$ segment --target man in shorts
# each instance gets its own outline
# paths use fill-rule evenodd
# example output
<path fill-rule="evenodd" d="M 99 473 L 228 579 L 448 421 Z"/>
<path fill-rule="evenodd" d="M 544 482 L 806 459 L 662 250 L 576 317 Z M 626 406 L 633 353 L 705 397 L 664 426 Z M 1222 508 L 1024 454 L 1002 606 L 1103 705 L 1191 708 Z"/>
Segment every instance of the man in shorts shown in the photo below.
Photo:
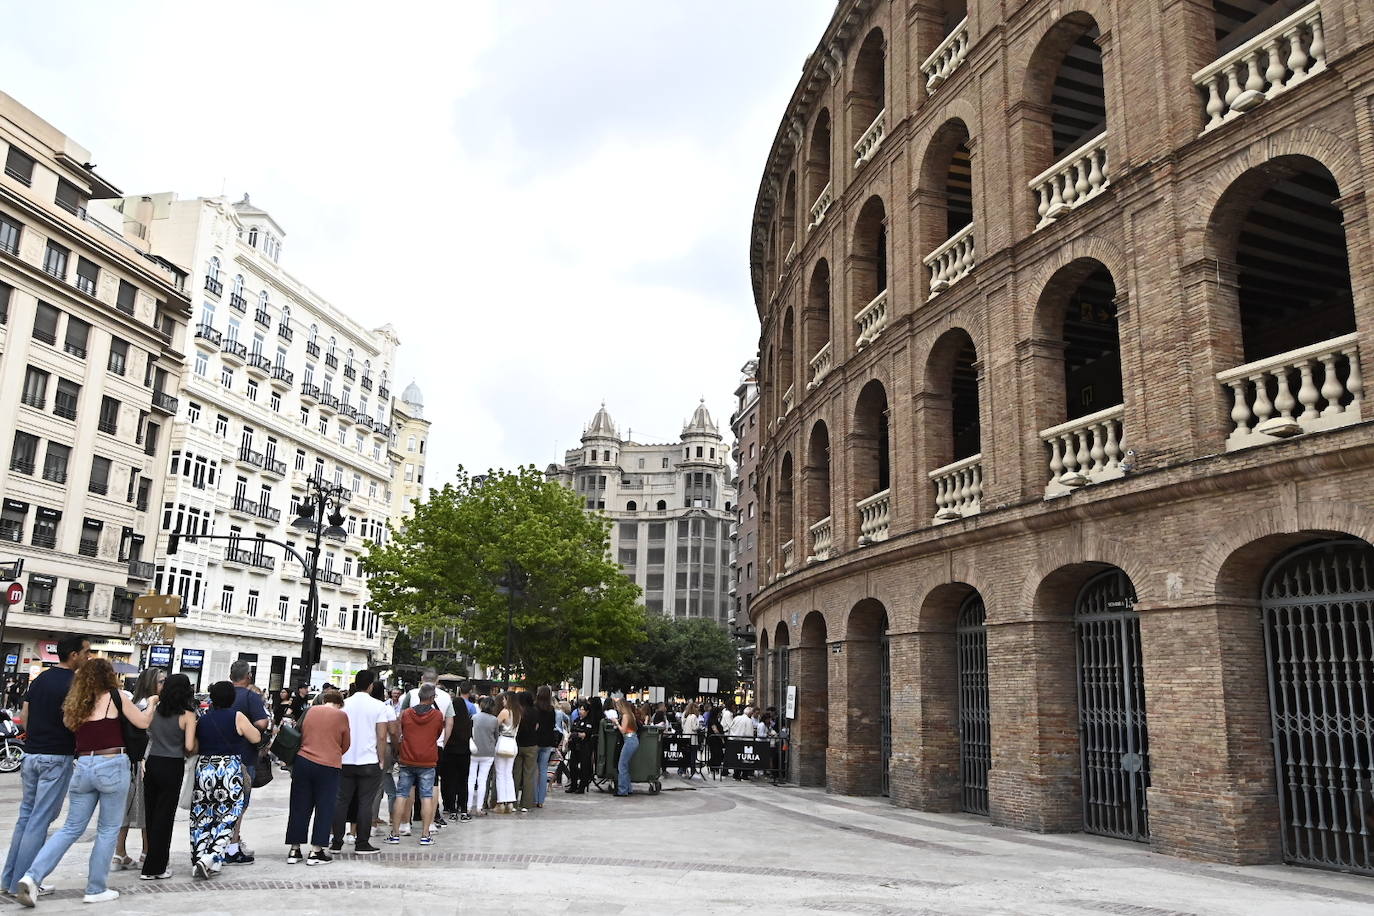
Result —
<path fill-rule="evenodd" d="M 418 690 L 418 703 L 405 709 L 398 722 L 400 735 L 398 755 L 397 796 L 392 811 L 391 833 L 384 842 L 395 845 L 400 842 L 399 825 L 411 821 L 411 789 L 417 790 L 421 809 L 422 833 L 418 844 L 425 846 L 434 844 L 431 833 L 437 801 L 434 792 L 436 770 L 447 724 L 445 716 L 435 704 L 436 691 L 433 683 L 424 683 Z"/>

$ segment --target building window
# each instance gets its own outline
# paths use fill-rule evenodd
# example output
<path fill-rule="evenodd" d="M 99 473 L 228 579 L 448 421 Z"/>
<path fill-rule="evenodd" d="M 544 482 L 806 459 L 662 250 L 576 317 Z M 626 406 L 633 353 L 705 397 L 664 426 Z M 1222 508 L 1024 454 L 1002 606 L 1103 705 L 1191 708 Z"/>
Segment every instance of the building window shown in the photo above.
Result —
<path fill-rule="evenodd" d="M 187 418 L 190 423 L 195 424 L 199 421 L 201 414 L 201 406 L 195 402 L 188 402 L 187 414 Z"/>
<path fill-rule="evenodd" d="M 67 481 L 70 453 L 70 447 L 53 442 L 49 442 L 47 447 L 43 472 L 43 479 L 59 484 L 63 484 Z"/>
<path fill-rule="evenodd" d="M 57 337 L 57 326 L 61 312 L 55 307 L 48 303 L 39 301 L 37 305 L 32 333 L 32 337 L 50 345 L 55 345 Z"/>
<path fill-rule="evenodd" d="M 231 585 L 224 585 L 221 596 L 220 607 L 221 612 L 229 615 L 232 611 L 234 592 L 234 587 Z"/>
<path fill-rule="evenodd" d="M 47 243 L 43 267 L 44 271 L 57 278 L 65 280 L 70 251 L 64 247 L 50 240 Z"/>
<path fill-rule="evenodd" d="M 272 410 L 279 413 L 281 409 L 281 395 L 275 391 L 271 394 L 269 403 Z"/>
<path fill-rule="evenodd" d="M 103 525 L 100 521 L 88 518 L 84 520 L 78 550 L 79 555 L 94 558 L 99 555 L 99 541 Z"/>
<path fill-rule="evenodd" d="M 110 459 L 104 457 L 96 456 L 92 460 L 90 480 L 88 486 L 88 491 L 100 495 L 108 495 L 109 480 L 112 463 Z"/>
<path fill-rule="evenodd" d="M 31 535 L 31 544 L 36 547 L 55 548 L 57 540 L 57 530 L 61 515 L 59 511 L 39 506 Z"/>
<path fill-rule="evenodd" d="M 229 424 L 228 418 L 224 415 L 217 415 L 215 425 L 215 435 L 221 438 L 226 437 L 228 432 Z"/>
<path fill-rule="evenodd" d="M 31 186 L 36 160 L 24 153 L 15 146 L 10 144 L 8 151 L 5 166 L 5 174 L 27 186 Z"/>
<path fill-rule="evenodd" d="M 249 590 L 246 605 L 246 614 L 250 617 L 256 617 L 258 609 L 259 592 L 255 590 Z"/>
<path fill-rule="evenodd" d="M 208 356 L 203 352 L 197 351 L 195 355 L 194 364 L 194 371 L 197 376 L 204 377 L 208 374 Z"/>
<path fill-rule="evenodd" d="M 246 395 L 249 400 L 255 402 L 258 394 L 258 384 L 256 380 L 249 379 L 246 385 Z"/>
<path fill-rule="evenodd" d="M 112 435 L 116 435 L 118 430 L 118 420 L 121 407 L 121 403 L 117 400 L 108 396 L 103 396 L 101 404 L 98 426 L 99 431 Z"/>
<path fill-rule="evenodd" d="M 0 249 L 12 255 L 17 255 L 19 251 L 19 241 L 23 225 L 3 215 L 0 215 Z"/>
<path fill-rule="evenodd" d="M 755 503 L 751 501 L 748 505 L 747 516 L 750 520 L 755 517 Z"/>
<path fill-rule="evenodd" d="M 227 367 L 221 367 L 221 375 L 220 379 L 222 387 L 228 389 L 232 389 L 233 385 L 233 370 Z"/>
<path fill-rule="evenodd" d="M 79 397 L 81 386 L 75 382 L 66 379 L 58 378 L 54 399 L 53 415 L 69 420 L 73 420 L 77 417 Z"/>

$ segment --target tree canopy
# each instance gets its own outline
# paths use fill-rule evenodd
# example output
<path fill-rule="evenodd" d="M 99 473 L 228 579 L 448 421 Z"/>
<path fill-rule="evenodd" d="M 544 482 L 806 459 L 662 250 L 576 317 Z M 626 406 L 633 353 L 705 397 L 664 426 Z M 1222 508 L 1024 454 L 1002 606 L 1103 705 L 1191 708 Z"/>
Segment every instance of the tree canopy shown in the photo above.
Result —
<path fill-rule="evenodd" d="M 637 587 L 608 556 L 610 520 L 585 511 L 577 494 L 528 465 L 515 471 L 499 470 L 473 477 L 460 467 L 457 482 L 430 491 L 429 501 L 415 504 L 413 514 L 385 546 L 370 544 L 367 558 L 372 608 L 404 628 L 454 627 L 479 664 L 500 668 L 504 659 L 508 611 L 513 607 L 513 667 L 530 683 L 557 683 L 579 670 L 584 654 L 618 660 L 644 638 L 645 616 Z M 514 595 L 505 588 L 508 581 L 515 583 Z"/>
<path fill-rule="evenodd" d="M 602 671 L 602 687 L 611 691 L 663 686 L 668 693 L 691 697 L 697 694 L 700 677 L 719 678 L 721 692 L 733 690 L 736 682 L 737 652 L 728 634 L 719 624 L 707 618 L 675 618 L 649 615 L 643 640 L 631 650 L 622 662 L 604 661 Z"/>

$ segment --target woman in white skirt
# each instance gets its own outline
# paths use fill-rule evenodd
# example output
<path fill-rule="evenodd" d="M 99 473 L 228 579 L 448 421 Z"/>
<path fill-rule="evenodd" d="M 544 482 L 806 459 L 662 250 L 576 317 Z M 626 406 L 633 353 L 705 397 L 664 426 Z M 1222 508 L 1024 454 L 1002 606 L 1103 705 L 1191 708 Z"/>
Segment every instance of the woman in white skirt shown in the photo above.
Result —
<path fill-rule="evenodd" d="M 141 753 L 138 758 L 130 760 L 131 780 L 124 820 L 118 835 L 115 854 L 112 861 L 112 869 L 119 870 L 140 867 L 143 858 L 142 854 L 136 862 L 128 853 L 126 846 L 128 834 L 131 828 L 140 830 L 142 838 L 141 851 L 146 852 L 148 839 L 144 819 L 143 761 Z M 166 678 L 166 669 L 153 667 L 144 670 L 137 680 L 132 699 L 139 710 L 146 710 L 149 704 L 149 698 L 158 695 Z"/>

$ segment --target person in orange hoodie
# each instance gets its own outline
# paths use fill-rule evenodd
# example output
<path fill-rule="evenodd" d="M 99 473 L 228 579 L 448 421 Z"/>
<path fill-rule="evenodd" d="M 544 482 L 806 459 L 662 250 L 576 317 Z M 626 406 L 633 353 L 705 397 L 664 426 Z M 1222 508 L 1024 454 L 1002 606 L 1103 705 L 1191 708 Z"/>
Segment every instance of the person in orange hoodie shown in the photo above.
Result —
<path fill-rule="evenodd" d="M 427 846 L 434 844 L 431 832 L 437 800 L 434 794 L 435 778 L 445 724 L 445 716 L 435 705 L 435 686 L 426 682 L 419 687 L 418 703 L 404 710 L 399 720 L 400 740 L 398 755 L 400 766 L 396 781 L 397 793 L 392 812 L 391 832 L 384 842 L 394 845 L 400 843 L 399 824 L 411 822 L 411 789 L 417 787 L 421 808 L 422 832 L 418 845 Z"/>

